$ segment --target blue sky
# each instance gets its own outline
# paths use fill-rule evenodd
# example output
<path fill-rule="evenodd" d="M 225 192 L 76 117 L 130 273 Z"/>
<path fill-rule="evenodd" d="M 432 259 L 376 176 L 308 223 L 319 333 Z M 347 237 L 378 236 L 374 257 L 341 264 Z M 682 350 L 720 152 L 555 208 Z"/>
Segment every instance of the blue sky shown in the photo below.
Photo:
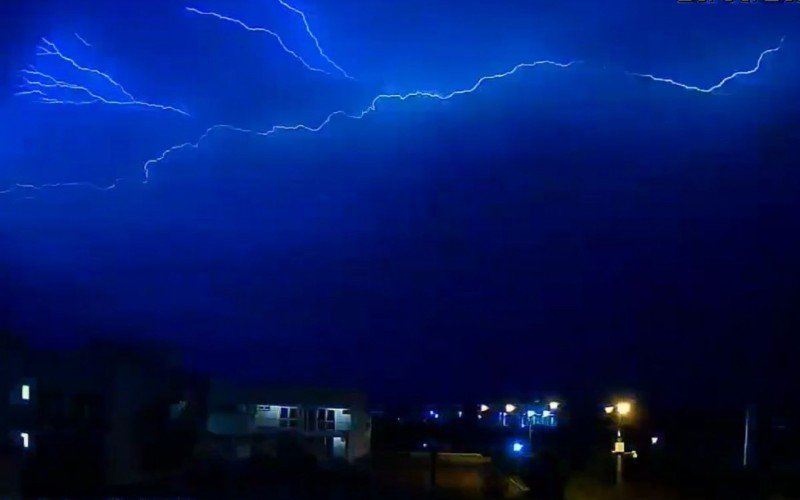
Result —
<path fill-rule="evenodd" d="M 166 341 L 184 348 L 194 365 L 209 372 L 277 379 L 297 370 L 306 378 L 367 387 L 381 394 L 416 393 L 422 385 L 433 394 L 637 386 L 643 391 L 674 393 L 704 383 L 777 384 L 792 346 L 787 332 L 796 326 L 798 187 L 794 150 L 798 137 L 798 42 L 793 37 L 800 15 L 797 5 L 679 5 L 673 1 L 547 2 L 365 2 L 298 1 L 326 52 L 356 80 L 308 71 L 267 36 L 185 11 L 186 6 L 223 13 L 278 32 L 299 55 L 321 68 L 324 64 L 297 18 L 276 1 L 124 2 L 94 1 L 5 2 L 0 110 L 0 187 L 81 181 L 104 186 L 125 178 L 110 192 L 81 187 L 17 189 L 0 197 L 0 233 L 3 327 L 49 345 L 71 344 L 95 336 Z M 31 64 L 59 78 L 76 75 L 54 58 L 35 56 L 42 36 L 84 64 L 105 70 L 139 99 L 179 107 L 192 116 L 137 107 L 47 105 L 19 95 L 20 70 Z M 364 120 L 337 120 L 319 133 L 291 132 L 263 138 L 229 132 L 214 134 L 198 148 L 183 150 L 153 168 L 150 183 L 142 184 L 142 165 L 173 145 L 195 141 L 209 126 L 221 123 L 264 131 L 277 124 L 318 123 L 332 111 L 359 112 L 378 94 L 421 90 L 446 93 L 520 64 L 544 59 L 582 62 L 569 68 L 537 67 L 485 84 L 479 91 L 443 102 L 423 99 L 383 103 Z M 733 80 L 716 94 L 701 94 L 631 76 L 628 72 L 649 73 L 707 87 L 734 71 L 752 68 L 761 52 L 786 38 L 781 51 L 766 57 L 758 73 Z M 355 352 L 364 362 L 348 363 Z"/>

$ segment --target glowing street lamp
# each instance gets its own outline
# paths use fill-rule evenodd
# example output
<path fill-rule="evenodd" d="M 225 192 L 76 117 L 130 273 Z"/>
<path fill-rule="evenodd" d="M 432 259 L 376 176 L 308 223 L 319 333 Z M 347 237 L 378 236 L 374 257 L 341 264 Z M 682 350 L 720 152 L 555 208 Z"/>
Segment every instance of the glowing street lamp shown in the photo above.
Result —
<path fill-rule="evenodd" d="M 515 405 L 511 404 L 506 404 L 505 407 L 505 411 L 508 413 L 513 413 L 516 409 L 517 408 Z"/>
<path fill-rule="evenodd" d="M 622 471 L 623 463 L 622 459 L 624 455 L 630 455 L 636 459 L 635 451 L 629 453 L 625 452 L 625 445 L 622 436 L 621 430 L 623 421 L 623 417 L 630 414 L 632 410 L 632 402 L 623 400 L 613 405 L 604 406 L 604 410 L 607 415 L 617 413 L 617 435 L 613 452 L 616 456 L 616 484 L 621 486 L 623 478 Z"/>
<path fill-rule="evenodd" d="M 559 408 L 560 404 L 558 401 L 550 401 L 548 405 L 550 410 L 553 411 L 557 410 Z"/>
<path fill-rule="evenodd" d="M 481 404 L 479 408 L 481 413 L 486 412 L 490 409 L 486 404 L 485 404 Z"/>

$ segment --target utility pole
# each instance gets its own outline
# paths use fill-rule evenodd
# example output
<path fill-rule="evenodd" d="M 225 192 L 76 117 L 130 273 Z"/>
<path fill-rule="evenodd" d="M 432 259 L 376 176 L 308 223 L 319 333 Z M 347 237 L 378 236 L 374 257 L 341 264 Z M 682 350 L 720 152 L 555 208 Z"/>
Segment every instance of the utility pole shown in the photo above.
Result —
<path fill-rule="evenodd" d="M 747 468 L 748 464 L 749 433 L 750 413 L 749 407 L 747 408 L 745 414 L 744 438 L 743 451 L 743 456 L 742 460 L 743 468 Z"/>
<path fill-rule="evenodd" d="M 616 472 L 616 479 L 615 483 L 617 486 L 621 486 L 623 482 L 623 464 L 624 446 L 624 442 L 621 436 L 621 428 L 618 428 L 617 433 L 617 440 L 615 444 L 616 466 L 615 470 Z M 621 420 L 620 425 L 621 427 Z"/>

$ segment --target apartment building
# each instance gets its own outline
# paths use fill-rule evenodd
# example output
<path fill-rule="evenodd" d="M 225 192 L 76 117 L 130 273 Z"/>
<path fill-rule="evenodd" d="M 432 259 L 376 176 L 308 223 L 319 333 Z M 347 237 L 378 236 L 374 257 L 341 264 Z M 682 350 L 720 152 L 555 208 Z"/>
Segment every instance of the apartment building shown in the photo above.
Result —
<path fill-rule="evenodd" d="M 212 447 L 217 453 L 229 458 L 245 458 L 258 453 L 278 455 L 282 444 L 291 443 L 297 448 L 322 460 L 339 459 L 353 461 L 369 454 L 370 446 L 371 423 L 364 396 L 356 392 L 329 390 L 322 389 L 265 387 L 260 388 L 244 387 L 237 384 L 213 381 L 209 390 L 207 431 L 214 438 Z"/>

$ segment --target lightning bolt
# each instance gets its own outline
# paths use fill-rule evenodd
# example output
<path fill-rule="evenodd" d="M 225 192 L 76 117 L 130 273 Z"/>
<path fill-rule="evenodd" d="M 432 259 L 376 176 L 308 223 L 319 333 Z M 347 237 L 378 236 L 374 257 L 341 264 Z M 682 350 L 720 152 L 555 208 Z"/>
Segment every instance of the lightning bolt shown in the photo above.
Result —
<path fill-rule="evenodd" d="M 77 105 L 87 105 L 100 103 L 110 105 L 143 107 L 175 112 L 185 116 L 190 116 L 184 111 L 172 106 L 138 100 L 110 75 L 97 69 L 83 66 L 72 58 L 67 56 L 53 43 L 42 37 L 43 45 L 38 46 L 37 56 L 54 56 L 68 63 L 76 70 L 99 77 L 109 83 L 120 93 L 124 96 L 124 100 L 105 97 L 83 85 L 60 80 L 49 74 L 41 72 L 32 66 L 19 72 L 23 75 L 22 90 L 14 95 L 20 96 L 35 95 L 40 96 L 39 102 L 50 104 Z M 52 96 L 49 91 L 58 89 L 81 93 L 88 96 L 88 100 L 78 100 L 63 99 Z"/>
<path fill-rule="evenodd" d="M 96 69 L 85 67 L 79 64 L 73 59 L 63 54 L 57 46 L 45 38 L 42 38 L 42 42 L 46 45 L 37 47 L 38 52 L 37 53 L 38 56 L 55 56 L 68 63 L 78 70 L 84 72 L 91 73 L 104 79 L 110 83 L 125 95 L 129 100 L 135 100 L 132 94 L 126 90 L 123 86 L 116 81 L 108 74 Z"/>
<path fill-rule="evenodd" d="M 186 7 L 186 10 L 197 15 L 214 17 L 220 20 L 232 23 L 238 25 L 248 31 L 255 32 L 265 33 L 270 35 L 276 39 L 283 50 L 288 54 L 297 60 L 310 71 L 326 74 L 330 74 L 322 69 L 312 66 L 299 55 L 288 47 L 280 36 L 275 32 L 263 27 L 252 27 L 240 20 L 214 12 L 204 11 L 191 7 Z"/>
<path fill-rule="evenodd" d="M 25 184 L 17 183 L 4 190 L 0 191 L 0 194 L 7 194 L 19 190 L 29 190 L 40 191 L 51 188 L 78 187 L 89 188 L 100 191 L 109 191 L 118 188 L 118 183 L 122 180 L 121 178 L 116 180 L 111 184 L 107 186 L 103 186 L 88 182 L 74 182 L 50 183 L 39 185 Z"/>
<path fill-rule="evenodd" d="M 773 48 L 767 49 L 761 52 L 756 64 L 753 68 L 746 70 L 738 71 L 724 78 L 714 85 L 707 88 L 702 88 L 697 86 L 685 84 L 668 78 L 657 77 L 651 74 L 629 73 L 631 75 L 651 80 L 657 82 L 670 84 L 688 90 L 703 93 L 712 93 L 718 90 L 731 81 L 741 76 L 751 75 L 759 71 L 763 60 L 769 54 L 777 52 L 781 49 L 784 41 L 784 36 L 778 46 Z"/>
<path fill-rule="evenodd" d="M 83 38 L 77 33 L 74 33 L 75 37 L 84 45 L 87 47 L 92 47 L 92 45 Z"/>
<path fill-rule="evenodd" d="M 298 131 L 305 131 L 315 133 L 324 129 L 338 116 L 346 119 L 359 120 L 376 111 L 380 102 L 388 100 L 395 100 L 403 102 L 413 98 L 426 98 L 444 101 L 463 95 L 470 94 L 478 90 L 484 83 L 509 77 L 523 69 L 547 65 L 562 68 L 568 68 L 577 62 L 560 63 L 548 60 L 543 60 L 529 63 L 522 63 L 505 72 L 481 77 L 470 87 L 453 91 L 446 94 L 419 90 L 403 94 L 380 94 L 373 98 L 367 107 L 355 114 L 350 114 L 343 110 L 337 110 L 327 115 L 322 121 L 315 125 L 302 124 L 288 125 L 275 125 L 265 131 L 260 131 L 238 127 L 227 124 L 218 124 L 210 127 L 194 142 L 186 142 L 172 146 L 163 151 L 159 156 L 149 160 L 143 166 L 145 184 L 149 181 L 152 167 L 164 161 L 173 154 L 185 149 L 198 149 L 207 138 L 216 132 L 225 131 L 268 137 L 279 132 Z"/>
<path fill-rule="evenodd" d="M 318 39 L 311 28 L 304 12 L 289 4 L 283 0 L 278 0 L 283 7 L 300 16 L 302 20 L 307 33 L 314 43 L 320 56 L 323 58 L 340 73 L 346 78 L 353 80 L 354 78 L 350 75 L 341 67 L 336 63 L 324 52 Z"/>

